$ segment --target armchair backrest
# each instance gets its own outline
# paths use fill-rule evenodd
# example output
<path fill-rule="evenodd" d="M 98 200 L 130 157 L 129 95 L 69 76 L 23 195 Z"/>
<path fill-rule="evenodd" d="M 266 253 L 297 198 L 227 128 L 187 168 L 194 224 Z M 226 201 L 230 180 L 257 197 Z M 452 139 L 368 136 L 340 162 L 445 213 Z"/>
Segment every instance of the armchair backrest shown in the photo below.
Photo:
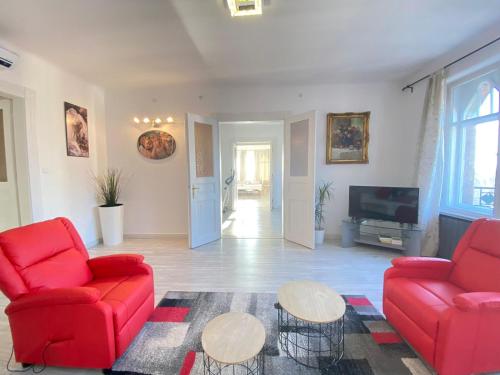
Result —
<path fill-rule="evenodd" d="M 24 294 L 45 289 L 80 286 L 92 280 L 92 275 L 87 265 L 88 253 L 79 235 L 71 222 L 65 218 L 57 218 L 55 219 L 16 228 L 0 233 L 0 289 L 9 299 L 14 300 Z"/>
<path fill-rule="evenodd" d="M 471 292 L 500 292 L 500 220 L 486 219 L 479 219 L 472 223 L 458 244 L 452 259 L 455 264 L 450 277 L 450 281 L 465 290 Z"/>

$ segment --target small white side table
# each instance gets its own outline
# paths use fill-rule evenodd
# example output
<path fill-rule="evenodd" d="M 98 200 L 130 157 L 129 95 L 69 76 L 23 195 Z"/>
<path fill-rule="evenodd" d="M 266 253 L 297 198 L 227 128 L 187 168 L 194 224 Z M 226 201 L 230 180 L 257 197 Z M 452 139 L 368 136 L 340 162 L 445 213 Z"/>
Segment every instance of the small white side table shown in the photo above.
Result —
<path fill-rule="evenodd" d="M 263 324 L 255 317 L 247 313 L 231 312 L 219 316 L 211 320 L 206 326 L 203 331 L 201 340 L 204 353 L 204 374 L 208 375 L 233 374 L 237 368 L 242 368 L 245 374 L 260 375 L 264 373 L 264 356 L 262 352 L 266 336 Z"/>

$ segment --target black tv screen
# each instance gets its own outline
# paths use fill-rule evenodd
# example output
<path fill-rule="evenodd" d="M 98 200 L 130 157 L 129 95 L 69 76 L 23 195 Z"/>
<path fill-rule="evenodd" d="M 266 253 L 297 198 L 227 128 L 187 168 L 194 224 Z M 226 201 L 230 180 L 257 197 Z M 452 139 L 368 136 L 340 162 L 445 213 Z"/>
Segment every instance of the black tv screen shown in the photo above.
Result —
<path fill-rule="evenodd" d="M 372 219 L 402 223 L 417 224 L 418 222 L 419 188 L 398 187 L 366 186 L 350 186 L 349 191 L 349 216 L 355 219 Z"/>

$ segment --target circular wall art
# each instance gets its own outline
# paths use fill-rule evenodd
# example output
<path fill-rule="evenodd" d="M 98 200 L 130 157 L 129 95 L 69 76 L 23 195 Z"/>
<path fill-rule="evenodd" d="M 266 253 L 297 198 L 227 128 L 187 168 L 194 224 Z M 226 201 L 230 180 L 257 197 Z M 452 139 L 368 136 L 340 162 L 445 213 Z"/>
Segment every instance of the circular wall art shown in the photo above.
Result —
<path fill-rule="evenodd" d="M 159 160 L 164 159 L 170 156 L 175 152 L 176 148 L 176 144 L 175 140 L 172 135 L 162 130 L 151 130 L 145 132 L 139 136 L 137 143 L 137 148 L 140 154 L 146 158 L 155 160 Z"/>

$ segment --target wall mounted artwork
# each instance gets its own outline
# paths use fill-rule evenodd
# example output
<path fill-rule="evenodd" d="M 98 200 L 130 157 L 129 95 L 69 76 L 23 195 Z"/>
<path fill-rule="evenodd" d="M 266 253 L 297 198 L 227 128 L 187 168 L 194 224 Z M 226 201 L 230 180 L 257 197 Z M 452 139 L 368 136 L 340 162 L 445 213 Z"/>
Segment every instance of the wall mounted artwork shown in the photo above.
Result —
<path fill-rule="evenodd" d="M 66 137 L 67 151 L 67 156 L 80 157 L 89 157 L 89 135 L 88 124 L 87 109 L 64 101 Z"/>
<path fill-rule="evenodd" d="M 326 164 L 346 163 L 368 163 L 368 151 L 369 133 L 368 128 L 369 126 L 370 112 L 365 112 L 361 113 L 329 113 L 327 116 Z"/>
<path fill-rule="evenodd" d="M 137 149 L 142 156 L 149 159 L 158 160 L 164 159 L 169 157 L 176 151 L 176 142 L 172 135 L 162 130 L 155 129 L 147 131 L 140 135 L 137 142 Z"/>

